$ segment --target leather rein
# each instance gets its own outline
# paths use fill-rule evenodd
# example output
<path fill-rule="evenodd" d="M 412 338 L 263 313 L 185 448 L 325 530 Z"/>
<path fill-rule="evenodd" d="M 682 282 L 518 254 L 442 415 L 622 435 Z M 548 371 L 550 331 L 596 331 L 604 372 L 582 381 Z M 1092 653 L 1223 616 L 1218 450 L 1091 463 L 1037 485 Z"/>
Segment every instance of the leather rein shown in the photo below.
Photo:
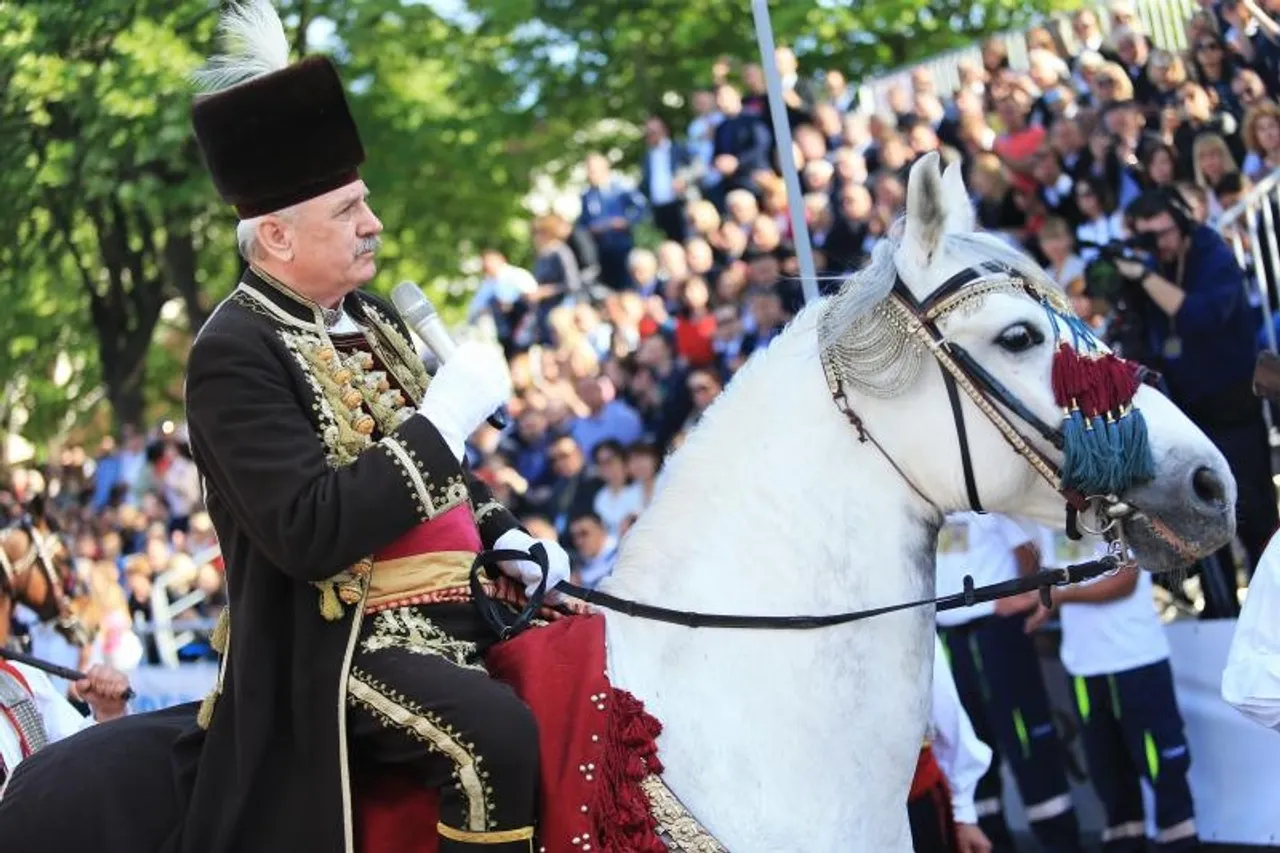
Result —
<path fill-rule="evenodd" d="M 1044 422 L 960 346 L 945 339 L 936 322 L 958 306 L 998 290 L 1017 289 L 1039 302 L 1047 302 L 1059 310 L 1070 310 L 1059 294 L 1042 289 L 998 263 L 986 262 L 953 275 L 923 301 L 916 300 L 899 276 L 883 304 L 892 314 L 891 323 L 927 348 L 942 371 L 959 443 L 967 496 L 973 511 L 983 513 L 960 396 L 962 390 L 1008 442 L 1066 501 L 1067 535 L 1079 540 L 1078 515 L 1093 505 L 1109 518 L 1102 530 L 1086 532 L 1102 534 L 1136 511 L 1113 496 L 1088 497 L 1062 486 L 1061 467 L 1026 436 L 1012 420 L 1006 410 L 1032 428 L 1048 444 L 1061 452 L 1066 442 L 1063 431 Z M 747 629 L 815 629 L 850 623 L 911 608 L 934 605 L 937 610 L 947 610 L 1038 590 L 1045 606 L 1052 606 L 1051 588 L 1113 573 L 1125 565 L 1123 541 L 1112 541 L 1110 553 L 1098 559 L 978 588 L 967 574 L 962 593 L 830 615 L 774 616 L 716 614 L 677 610 L 629 600 L 562 581 L 554 589 L 587 603 L 634 617 L 684 626 Z M 507 639 L 527 628 L 544 604 L 548 566 L 545 548 L 536 544 L 530 552 L 495 550 L 478 554 L 471 570 L 471 591 L 484 619 L 501 639 Z M 542 581 L 519 614 L 488 596 L 482 583 L 481 570 L 497 578 L 501 562 L 531 559 L 542 568 Z M 943 513 L 872 436 L 849 402 L 843 382 L 825 352 L 821 360 L 833 401 L 857 432 L 859 441 L 874 445 L 914 492 L 943 517 Z M 1147 370 L 1141 379 L 1151 383 L 1156 374 Z"/>

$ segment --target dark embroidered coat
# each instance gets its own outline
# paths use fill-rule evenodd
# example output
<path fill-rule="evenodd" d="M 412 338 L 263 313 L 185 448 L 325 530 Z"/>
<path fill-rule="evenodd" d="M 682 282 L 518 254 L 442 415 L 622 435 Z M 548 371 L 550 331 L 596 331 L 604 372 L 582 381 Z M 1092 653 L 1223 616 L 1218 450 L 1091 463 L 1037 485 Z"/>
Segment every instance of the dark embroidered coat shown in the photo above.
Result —
<path fill-rule="evenodd" d="M 359 291 L 348 296 L 343 307 L 357 321 L 391 378 L 378 373 L 367 353 L 343 357 L 329 344 L 316 307 L 250 271 L 199 333 L 188 363 L 187 408 L 192 450 L 206 484 L 207 507 L 216 528 L 227 568 L 231 631 L 216 694 L 201 713 L 208 730 L 194 730 L 180 740 L 176 753 L 186 817 L 165 853 L 354 853 L 352 803 L 345 723 L 347 673 L 363 609 L 371 554 L 424 521 L 467 501 L 480 518 L 480 534 L 486 548 L 517 522 L 463 469 L 434 427 L 415 410 L 430 379 L 417 357 L 406 329 L 387 302 Z"/>

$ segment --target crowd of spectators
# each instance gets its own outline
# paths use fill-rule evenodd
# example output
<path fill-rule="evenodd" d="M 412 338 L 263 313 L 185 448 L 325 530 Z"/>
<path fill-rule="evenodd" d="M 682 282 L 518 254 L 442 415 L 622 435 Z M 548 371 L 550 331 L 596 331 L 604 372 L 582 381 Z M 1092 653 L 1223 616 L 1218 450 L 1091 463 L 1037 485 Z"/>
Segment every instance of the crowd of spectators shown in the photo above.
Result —
<path fill-rule="evenodd" d="M 474 448 L 476 461 L 516 511 L 564 537 L 567 545 L 588 541 L 586 561 L 610 551 L 648 495 L 654 469 L 755 349 L 767 345 L 803 303 L 787 203 L 761 66 L 715 62 L 707 86 L 692 92 L 679 134 L 656 114 L 644 119 L 645 150 L 638 161 L 615 164 L 599 153 L 584 163 L 588 184 L 576 218 L 542 215 L 532 225 L 535 260 L 524 270 L 493 250 L 484 255 L 484 280 L 470 304 L 469 321 L 490 323 L 507 352 L 516 381 L 516 428 L 511 435 L 480 434 Z M 1086 291 L 1086 269 L 1105 243 L 1135 237 L 1130 208 L 1148 189 L 1163 188 L 1180 197 L 1196 222 L 1209 225 L 1280 164 L 1280 0 L 1204 0 L 1186 23 L 1187 51 L 1157 50 L 1127 0 L 1115 0 L 1102 18 L 1092 9 L 1079 10 L 1060 31 L 1037 27 L 1026 34 L 1027 70 L 1014 71 L 1003 38 L 984 42 L 980 61 L 961 62 L 955 91 L 940 91 L 925 65 L 888 93 L 886 110 L 855 111 L 856 93 L 838 70 L 803 75 L 791 50 L 781 46 L 776 55 L 816 265 L 824 291 L 860 266 L 904 207 L 907 175 L 916 158 L 937 150 L 945 162 L 961 161 L 981 226 L 1029 251 L 1070 296 L 1081 317 L 1105 334 L 1114 318 L 1111 305 Z M 1246 308 L 1261 340 L 1257 293 Z"/>
<path fill-rule="evenodd" d="M 95 456 L 77 444 L 62 449 L 56 460 L 37 467 L 11 467 L 0 491 L 0 525 L 11 523 L 37 506 L 59 532 L 81 578 L 88 583 L 100 612 L 100 631 L 94 647 L 78 662 L 47 626 L 37 625 L 33 614 L 18 611 L 19 633 L 36 633 L 41 649 L 73 666 L 100 660 L 122 670 L 162 662 L 155 635 L 148 628 L 154 621 L 153 595 L 168 603 L 202 591 L 205 597 L 176 618 L 195 625 L 211 625 L 225 601 L 225 587 L 215 530 L 203 507 L 200 480 L 181 427 L 166 421 L 147 433 L 126 427 L 118 444 L 111 436 L 102 440 Z M 212 655 L 206 629 L 176 652 L 180 661 L 207 658 Z"/>
<path fill-rule="evenodd" d="M 492 249 L 482 253 L 483 278 L 468 307 L 467 321 L 496 333 L 508 357 L 516 390 L 509 432 L 483 427 L 468 444 L 472 467 L 537 535 L 558 537 L 575 559 L 578 580 L 591 586 L 607 575 L 619 539 L 650 500 L 659 467 L 747 358 L 777 335 L 804 302 L 761 66 L 713 62 L 706 87 L 690 92 L 678 134 L 657 114 L 643 119 L 645 150 L 637 161 L 613 163 L 601 153 L 586 158 L 587 188 L 574 215 L 545 214 L 532 222 L 532 262 L 526 270 Z M 855 89 L 838 70 L 803 74 L 790 48 L 776 51 L 817 268 L 824 291 L 858 268 L 904 207 L 907 172 L 917 158 L 933 150 L 962 163 L 980 223 L 1029 251 L 1068 292 L 1082 317 L 1105 331 L 1108 308 L 1085 292 L 1085 269 L 1103 243 L 1130 235 L 1126 207 L 1153 186 L 1174 189 L 1200 222 L 1212 223 L 1259 179 L 1280 166 L 1280 0 L 1205 0 L 1187 23 L 1188 51 L 1156 50 L 1126 0 L 1111 4 L 1106 36 L 1097 12 L 1085 8 L 1071 18 L 1066 33 L 1038 27 L 1027 32 L 1028 69 L 1014 71 L 1003 39 L 984 42 L 980 62 L 961 62 L 956 90 L 940 92 L 927 67 L 919 66 L 878 112 L 857 111 Z M 203 588 L 210 596 L 194 615 L 209 616 L 221 599 L 221 576 L 202 555 L 215 543 L 180 427 L 105 441 L 95 457 L 75 447 L 41 472 L 14 470 L 2 498 L 8 507 L 42 487 L 121 618 L 147 611 L 152 582 L 162 575 L 173 590 Z M 155 656 L 144 635 L 136 654 Z"/>

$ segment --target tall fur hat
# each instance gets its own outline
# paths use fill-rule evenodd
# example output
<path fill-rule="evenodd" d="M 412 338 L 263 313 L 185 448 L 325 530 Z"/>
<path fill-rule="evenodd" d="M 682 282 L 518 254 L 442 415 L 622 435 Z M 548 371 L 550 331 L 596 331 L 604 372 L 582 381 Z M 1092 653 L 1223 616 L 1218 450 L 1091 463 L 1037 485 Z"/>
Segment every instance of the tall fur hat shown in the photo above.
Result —
<path fill-rule="evenodd" d="M 230 7 L 219 25 L 227 53 L 215 57 L 192 77 L 204 93 L 197 96 L 192 108 L 192 121 L 198 142 L 219 194 L 244 219 L 274 212 L 325 193 L 356 180 L 365 153 L 336 69 L 327 58 L 315 56 L 290 65 L 289 46 L 282 23 L 270 0 L 245 0 Z"/>

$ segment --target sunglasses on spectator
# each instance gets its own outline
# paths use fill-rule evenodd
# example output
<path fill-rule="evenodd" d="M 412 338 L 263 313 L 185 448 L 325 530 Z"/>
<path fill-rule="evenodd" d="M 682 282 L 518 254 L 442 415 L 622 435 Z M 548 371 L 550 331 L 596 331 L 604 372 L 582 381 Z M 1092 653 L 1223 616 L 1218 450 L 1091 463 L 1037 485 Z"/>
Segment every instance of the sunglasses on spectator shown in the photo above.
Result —
<path fill-rule="evenodd" d="M 690 394 L 707 394 L 714 393 L 715 389 L 712 385 L 705 383 L 694 383 L 689 385 Z"/>
<path fill-rule="evenodd" d="M 1196 51 L 1216 51 L 1221 50 L 1221 46 L 1215 42 L 1205 42 L 1196 45 Z"/>

